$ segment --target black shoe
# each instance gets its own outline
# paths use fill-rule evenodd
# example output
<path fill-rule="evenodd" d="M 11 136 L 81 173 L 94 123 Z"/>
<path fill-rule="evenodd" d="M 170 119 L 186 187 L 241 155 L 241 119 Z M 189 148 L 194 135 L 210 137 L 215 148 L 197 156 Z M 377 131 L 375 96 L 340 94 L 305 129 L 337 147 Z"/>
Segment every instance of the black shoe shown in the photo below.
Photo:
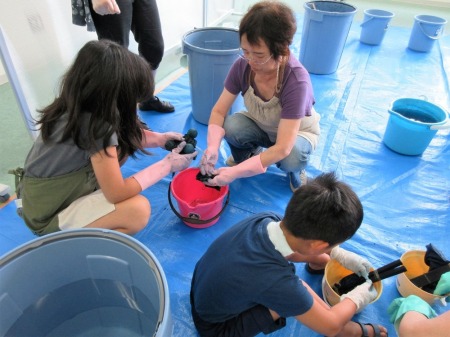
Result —
<path fill-rule="evenodd" d="M 175 110 L 174 106 L 168 102 L 164 101 L 161 101 L 158 97 L 154 96 L 154 98 L 141 103 L 139 103 L 139 109 L 142 111 L 150 111 L 165 112 L 163 113 L 170 112 L 174 112 Z"/>

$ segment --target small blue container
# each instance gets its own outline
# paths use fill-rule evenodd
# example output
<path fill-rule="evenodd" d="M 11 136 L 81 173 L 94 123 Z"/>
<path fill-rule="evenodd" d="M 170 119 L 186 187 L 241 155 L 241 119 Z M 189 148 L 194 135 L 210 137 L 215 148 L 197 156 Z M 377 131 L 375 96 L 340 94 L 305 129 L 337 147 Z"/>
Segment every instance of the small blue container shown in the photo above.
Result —
<path fill-rule="evenodd" d="M 368 9 L 364 11 L 364 19 L 361 25 L 360 42 L 371 45 L 377 45 L 381 44 L 389 25 L 389 23 L 394 16 L 394 14 L 388 11 L 377 9 Z"/>
<path fill-rule="evenodd" d="M 240 43 L 238 30 L 230 28 L 214 27 L 195 29 L 186 33 L 182 39 L 182 52 L 187 55 L 189 72 L 191 102 L 192 104 L 192 113 L 195 120 L 203 124 L 208 124 L 211 111 L 224 88 L 224 82 L 230 68 L 234 61 L 238 58 Z"/>
<path fill-rule="evenodd" d="M 333 73 L 337 70 L 346 41 L 356 10 L 354 6 L 343 2 L 333 1 L 311 1 L 304 4 L 305 11 L 302 35 L 299 58 L 300 61 L 310 73 L 317 74 L 329 74 Z"/>
<path fill-rule="evenodd" d="M 436 16 L 426 15 L 416 15 L 415 18 L 414 24 L 412 29 L 408 46 L 409 49 L 420 52 L 430 52 L 432 49 L 435 43 L 443 34 L 445 25 L 447 22 L 447 20 Z"/>
<path fill-rule="evenodd" d="M 173 326 L 170 310 L 168 286 L 163 270 L 153 254 L 141 243 L 129 236 L 114 231 L 97 229 L 81 229 L 54 233 L 32 240 L 1 257 L 0 262 L 0 336 L 43 336 L 47 337 L 114 336 L 141 337 L 145 336 L 166 337 L 172 336 Z"/>
<path fill-rule="evenodd" d="M 384 136 L 383 141 L 387 147 L 396 152 L 405 155 L 421 155 L 426 149 L 438 130 L 450 128 L 450 122 L 448 114 L 444 109 L 434 104 L 422 99 L 406 98 L 401 98 L 394 101 L 391 105 L 388 111 L 390 115 Z"/>

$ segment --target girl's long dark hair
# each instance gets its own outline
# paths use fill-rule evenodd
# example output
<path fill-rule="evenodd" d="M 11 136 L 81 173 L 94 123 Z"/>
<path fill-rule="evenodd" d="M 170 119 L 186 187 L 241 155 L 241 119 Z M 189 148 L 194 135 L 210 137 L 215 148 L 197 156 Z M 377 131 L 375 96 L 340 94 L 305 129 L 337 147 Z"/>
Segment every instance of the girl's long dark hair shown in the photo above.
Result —
<path fill-rule="evenodd" d="M 55 124 L 64 114 L 68 114 L 68 121 L 62 137 L 61 142 L 72 139 L 78 147 L 88 150 L 94 148 L 96 139 L 103 139 L 103 149 L 106 151 L 110 137 L 116 131 L 119 145 L 118 150 L 120 161 L 128 155 L 134 156 L 136 151 L 146 152 L 141 145 L 142 137 L 142 125 L 137 116 L 136 108 L 138 103 L 152 96 L 154 89 L 154 81 L 150 66 L 144 59 L 112 41 L 101 40 L 87 42 L 79 52 L 74 62 L 62 78 L 59 89 L 59 94 L 52 103 L 43 109 L 38 111 L 41 115 L 38 123 L 41 127 L 41 134 L 44 142 L 50 139 Z M 82 113 L 91 113 L 88 129 L 82 132 Z M 82 138 L 83 133 L 88 135 L 87 139 Z"/>

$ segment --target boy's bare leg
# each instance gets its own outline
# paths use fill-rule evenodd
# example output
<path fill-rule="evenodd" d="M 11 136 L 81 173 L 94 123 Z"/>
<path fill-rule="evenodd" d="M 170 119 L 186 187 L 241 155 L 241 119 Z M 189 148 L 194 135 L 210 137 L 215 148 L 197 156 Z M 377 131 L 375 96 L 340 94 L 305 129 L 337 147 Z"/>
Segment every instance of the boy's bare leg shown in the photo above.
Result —
<path fill-rule="evenodd" d="M 363 334 L 361 327 L 359 324 L 352 321 L 349 321 L 344 327 L 341 331 L 336 337 L 361 337 Z M 365 324 L 365 328 L 366 327 L 369 334 L 369 337 L 374 337 L 375 335 L 374 329 L 371 325 Z M 380 325 L 378 325 L 379 328 L 381 333 L 380 336 L 382 337 L 386 337 L 388 336 L 387 331 L 387 329 Z M 375 325 L 377 324 L 372 323 Z"/>
<path fill-rule="evenodd" d="M 360 325 L 357 322 L 349 321 L 340 332 L 336 337 L 359 337 L 363 336 L 363 332 Z M 316 300 L 322 305 L 329 308 L 329 305 L 322 300 L 311 288 L 307 283 L 303 282 L 304 286 L 305 286 Z M 365 323 L 365 327 L 366 327 L 370 337 L 374 337 L 375 333 L 373 327 Z M 388 337 L 387 329 L 379 324 L 378 326 L 381 333 L 381 337 Z M 378 325 L 373 323 L 371 324 Z"/>

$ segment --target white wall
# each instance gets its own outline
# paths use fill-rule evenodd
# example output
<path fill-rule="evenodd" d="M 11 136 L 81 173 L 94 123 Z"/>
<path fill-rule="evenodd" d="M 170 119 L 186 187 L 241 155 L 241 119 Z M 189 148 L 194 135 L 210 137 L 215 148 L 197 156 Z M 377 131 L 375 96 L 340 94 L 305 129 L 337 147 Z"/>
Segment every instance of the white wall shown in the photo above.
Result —
<path fill-rule="evenodd" d="M 32 118 L 36 117 L 36 109 L 41 108 L 49 103 L 55 95 L 58 79 L 72 61 L 76 53 L 86 41 L 98 38 L 94 32 L 87 32 L 86 27 L 74 26 L 71 21 L 71 9 L 70 0 L 0 0 L 0 25 L 6 42 L 10 64 L 6 68 L 6 72 L 12 80 L 10 82 L 19 100 L 19 105 L 23 113 L 26 124 L 30 127 Z M 179 49 L 183 34 L 197 27 L 202 27 L 204 22 L 204 0 L 158 0 L 166 52 Z M 207 0 L 208 25 L 232 10 L 233 0 Z M 0 80 L 6 81 L 5 68 L 0 68 Z M 137 52 L 137 46 L 132 38 L 130 44 L 130 50 Z M 34 139 L 37 133 L 30 130 L 31 135 Z"/>

